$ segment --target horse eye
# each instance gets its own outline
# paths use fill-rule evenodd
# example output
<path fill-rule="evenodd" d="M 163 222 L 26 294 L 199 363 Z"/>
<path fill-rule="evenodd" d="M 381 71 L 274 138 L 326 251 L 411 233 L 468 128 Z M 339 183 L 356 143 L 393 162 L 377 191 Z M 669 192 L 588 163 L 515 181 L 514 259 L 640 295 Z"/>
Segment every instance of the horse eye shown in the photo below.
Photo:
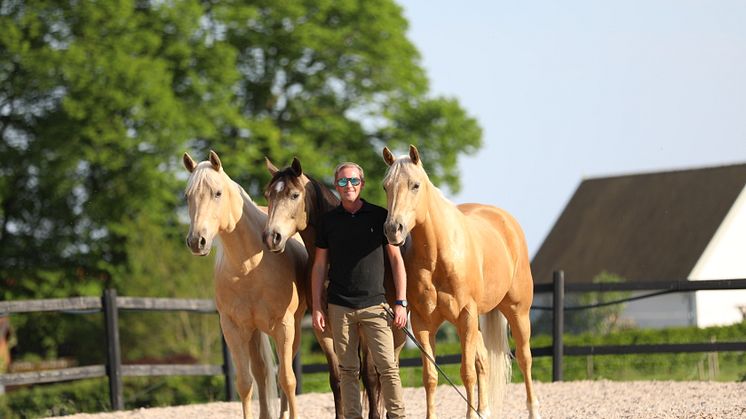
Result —
<path fill-rule="evenodd" d="M 222 191 L 218 191 L 215 193 L 215 197 L 218 198 L 222 196 Z"/>
<path fill-rule="evenodd" d="M 295 192 L 291 194 L 291 199 L 295 200 L 299 198 L 300 194 L 301 193 Z"/>
<path fill-rule="evenodd" d="M 412 189 L 415 190 L 419 189 L 420 185 L 420 183 L 418 182 L 414 184 Z"/>

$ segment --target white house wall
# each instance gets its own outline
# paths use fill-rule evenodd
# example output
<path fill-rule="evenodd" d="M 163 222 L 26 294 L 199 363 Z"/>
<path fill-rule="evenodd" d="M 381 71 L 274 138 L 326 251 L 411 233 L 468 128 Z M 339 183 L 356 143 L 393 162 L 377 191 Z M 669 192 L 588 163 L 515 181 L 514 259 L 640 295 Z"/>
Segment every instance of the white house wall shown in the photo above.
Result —
<path fill-rule="evenodd" d="M 624 309 L 620 315 L 620 323 L 643 328 L 659 328 L 694 325 L 696 321 L 694 317 L 693 300 L 687 293 L 673 293 L 664 295 L 637 300 L 625 303 Z M 552 307 L 552 294 L 535 294 L 533 306 L 543 306 Z M 630 293 L 629 297 L 647 294 L 653 291 Z M 532 313 L 532 321 L 539 317 L 540 312 L 536 311 Z M 569 294 L 565 293 L 566 299 Z"/>
<path fill-rule="evenodd" d="M 626 303 L 625 307 L 620 317 L 623 322 L 628 322 L 635 326 L 643 328 L 661 328 L 681 326 L 689 326 L 694 325 L 696 320 L 693 315 L 692 298 L 685 293 L 673 293 L 664 295 L 637 300 Z M 631 293 L 631 297 L 651 293 L 651 291 Z"/>
<path fill-rule="evenodd" d="M 689 280 L 729 279 L 746 278 L 746 184 L 689 276 Z M 746 290 L 725 290 L 723 291 L 700 291 L 695 294 L 696 303 L 697 326 L 702 327 L 718 325 L 725 325 L 740 322 L 743 318 L 738 306 L 746 305 Z"/>

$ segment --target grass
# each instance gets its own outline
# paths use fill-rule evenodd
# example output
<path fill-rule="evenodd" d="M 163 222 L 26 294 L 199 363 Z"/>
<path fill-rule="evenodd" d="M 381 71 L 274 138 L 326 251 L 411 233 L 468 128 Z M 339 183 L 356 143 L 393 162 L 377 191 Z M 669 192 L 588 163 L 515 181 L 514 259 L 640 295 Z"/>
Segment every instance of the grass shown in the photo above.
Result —
<path fill-rule="evenodd" d="M 691 381 L 746 381 L 746 352 L 720 352 L 711 353 L 648 354 L 630 355 L 565 356 L 563 366 L 564 381 L 605 379 L 617 381 L 656 380 Z M 630 330 L 602 336 L 590 334 L 565 336 L 566 346 L 667 343 L 719 341 L 742 341 L 746 331 L 746 323 L 736 325 L 703 329 L 685 328 L 658 330 Z M 303 374 L 302 380 L 303 392 L 329 392 L 328 373 Z M 535 381 L 551 382 L 552 378 L 552 357 L 538 357 L 533 360 L 533 377 Z M 422 387 L 422 367 L 402 367 L 400 373 L 403 387 Z M 320 352 L 314 352 L 312 334 L 303 337 L 303 364 L 324 363 L 325 359 Z M 440 335 L 449 341 L 438 341 L 436 349 L 437 355 L 460 354 L 460 346 L 453 334 L 447 332 Z M 461 385 L 460 364 L 440 365 L 455 384 Z M 532 338 L 532 347 L 551 346 L 551 336 L 540 335 Z M 522 382 L 523 378 L 516 362 L 513 362 L 512 382 Z M 402 358 L 417 358 L 421 355 L 417 348 L 402 351 Z M 439 384 L 447 384 L 447 380 L 439 373 Z"/>

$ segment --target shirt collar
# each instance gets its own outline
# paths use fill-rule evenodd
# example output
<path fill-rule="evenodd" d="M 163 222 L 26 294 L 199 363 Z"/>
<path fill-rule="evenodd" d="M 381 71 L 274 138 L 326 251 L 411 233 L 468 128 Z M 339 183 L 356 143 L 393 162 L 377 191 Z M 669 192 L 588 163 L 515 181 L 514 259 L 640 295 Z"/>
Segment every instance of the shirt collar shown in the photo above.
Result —
<path fill-rule="evenodd" d="M 370 204 L 365 200 L 361 198 L 361 200 L 363 204 L 361 207 L 355 214 L 359 214 L 365 212 L 369 212 L 371 207 L 371 204 Z M 343 206 L 341 202 L 340 203 L 335 209 L 336 213 L 350 214 Z"/>

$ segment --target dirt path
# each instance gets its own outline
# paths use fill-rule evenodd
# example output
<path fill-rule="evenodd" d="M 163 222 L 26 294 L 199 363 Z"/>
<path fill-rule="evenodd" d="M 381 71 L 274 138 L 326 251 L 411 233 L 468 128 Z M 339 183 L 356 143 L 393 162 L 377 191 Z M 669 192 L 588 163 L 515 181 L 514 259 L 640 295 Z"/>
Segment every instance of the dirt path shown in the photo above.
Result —
<path fill-rule="evenodd" d="M 682 382 L 636 382 L 578 381 L 562 383 L 535 383 L 541 402 L 541 413 L 544 419 L 561 418 L 704 418 L 746 418 L 746 383 Z M 217 402 L 208 404 L 146 409 L 113 413 L 79 414 L 65 417 L 67 419 L 136 419 L 193 418 L 206 419 L 241 418 L 241 409 L 238 403 Z M 303 418 L 332 418 L 333 401 L 330 393 L 311 393 L 299 396 L 299 404 Z M 451 387 L 440 386 L 437 395 L 437 412 L 440 419 L 465 418 L 466 404 Z M 522 384 L 510 384 L 502 418 L 526 418 L 525 393 Z M 404 388 L 408 418 L 424 418 L 425 408 L 423 388 Z M 255 416 L 259 413 L 255 403 Z"/>

